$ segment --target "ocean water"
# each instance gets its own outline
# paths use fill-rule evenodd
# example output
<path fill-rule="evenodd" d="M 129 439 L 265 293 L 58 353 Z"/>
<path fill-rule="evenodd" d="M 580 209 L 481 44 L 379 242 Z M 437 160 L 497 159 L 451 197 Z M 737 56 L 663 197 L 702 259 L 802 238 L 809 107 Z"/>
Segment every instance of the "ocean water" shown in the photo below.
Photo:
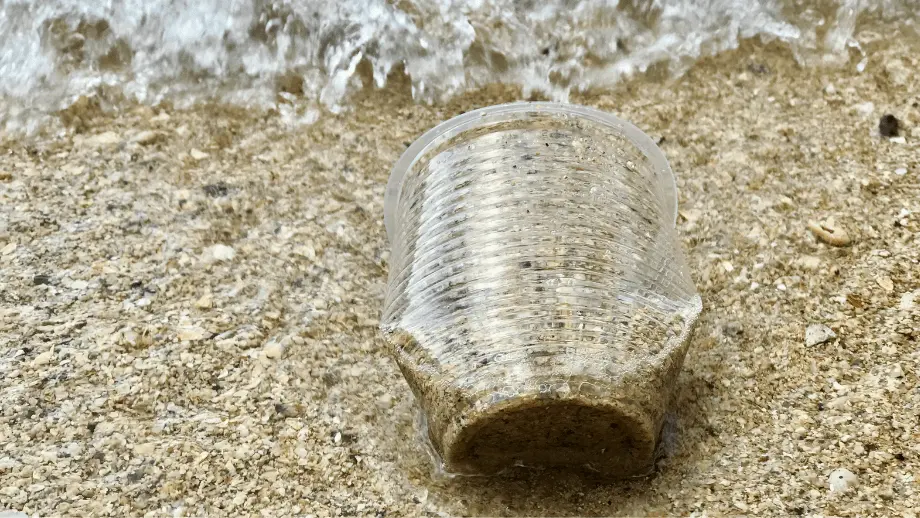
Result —
<path fill-rule="evenodd" d="M 115 98 L 154 104 L 167 100 L 181 107 L 208 99 L 261 108 L 282 103 L 313 107 L 302 120 L 309 122 L 320 112 L 348 110 L 350 95 L 362 88 L 385 88 L 390 75 L 399 69 L 410 78 L 412 96 L 420 102 L 438 102 L 467 89 L 495 82 L 521 85 L 526 95 L 537 91 L 555 100 L 565 100 L 571 92 L 608 85 L 660 63 L 677 75 L 699 58 L 734 48 L 747 37 L 786 44 L 804 65 L 845 64 L 862 55 L 861 34 L 880 24 L 916 33 L 920 14 L 919 0 L 250 0 L 3 0 L 0 4 L 0 128 L 13 132 L 34 130 L 82 96 L 116 104 Z"/>

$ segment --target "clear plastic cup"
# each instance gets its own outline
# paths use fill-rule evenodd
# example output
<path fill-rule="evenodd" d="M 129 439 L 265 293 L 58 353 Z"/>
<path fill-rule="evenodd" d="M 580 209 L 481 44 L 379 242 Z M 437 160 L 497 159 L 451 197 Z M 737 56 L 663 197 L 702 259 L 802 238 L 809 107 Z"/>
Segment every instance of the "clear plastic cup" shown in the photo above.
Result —
<path fill-rule="evenodd" d="M 662 424 L 686 352 L 688 337 L 703 305 L 689 275 L 675 228 L 677 199 L 674 177 L 660 149 L 636 127 L 601 111 L 574 105 L 542 102 L 506 104 L 472 111 L 440 124 L 413 143 L 393 168 L 386 193 L 385 223 L 391 245 L 390 272 L 381 325 L 393 355 L 419 402 L 436 463 L 447 473 L 492 474 L 511 466 L 577 466 L 615 476 L 636 476 L 651 471 Z"/>

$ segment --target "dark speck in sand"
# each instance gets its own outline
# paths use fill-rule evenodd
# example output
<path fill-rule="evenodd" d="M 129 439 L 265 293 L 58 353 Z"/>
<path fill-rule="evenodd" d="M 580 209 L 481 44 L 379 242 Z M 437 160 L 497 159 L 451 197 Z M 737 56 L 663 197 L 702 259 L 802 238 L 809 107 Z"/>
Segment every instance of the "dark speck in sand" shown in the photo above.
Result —
<path fill-rule="evenodd" d="M 300 405 L 292 404 L 278 403 L 274 403 L 274 409 L 276 414 L 283 418 L 291 418 L 299 416 L 302 412 L 302 408 Z"/>
<path fill-rule="evenodd" d="M 770 69 L 766 65 L 759 63 L 751 63 L 748 67 L 749 71 L 757 75 L 765 75 L 770 73 Z"/>
<path fill-rule="evenodd" d="M 723 331 L 725 335 L 733 337 L 737 337 L 743 335 L 743 325 L 737 321 L 727 323 L 723 328 Z"/>
<path fill-rule="evenodd" d="M 900 122 L 898 118 L 891 114 L 887 114 L 882 116 L 879 122 L 879 131 L 881 136 L 886 137 L 895 137 L 899 136 Z"/>
<path fill-rule="evenodd" d="M 51 280 L 48 275 L 35 275 L 32 280 L 33 285 L 46 285 L 50 284 Z"/>
<path fill-rule="evenodd" d="M 202 189 L 207 196 L 214 198 L 226 196 L 229 192 L 230 188 L 226 183 L 222 182 L 219 182 L 211 184 L 205 185 Z"/>
<path fill-rule="evenodd" d="M 326 372 L 322 377 L 322 379 L 326 387 L 331 387 L 336 385 L 342 380 L 334 373 L 330 372 Z"/>

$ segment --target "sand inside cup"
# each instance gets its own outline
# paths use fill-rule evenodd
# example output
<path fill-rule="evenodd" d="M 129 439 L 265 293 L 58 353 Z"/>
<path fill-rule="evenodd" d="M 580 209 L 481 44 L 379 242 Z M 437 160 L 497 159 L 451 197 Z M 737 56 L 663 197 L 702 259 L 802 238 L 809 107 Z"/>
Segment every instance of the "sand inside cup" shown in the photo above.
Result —
<path fill-rule="evenodd" d="M 444 442 L 451 447 L 444 449 L 447 463 L 461 472 L 493 473 L 513 465 L 536 466 L 567 466 L 608 471 L 612 469 L 623 475 L 637 475 L 646 472 L 651 465 L 655 444 L 655 430 L 651 429 L 652 424 L 628 408 L 594 399 L 578 398 L 559 400 L 537 396 L 515 398 L 502 405 L 495 405 L 469 418 L 469 423 L 455 439 L 449 438 Z"/>
<path fill-rule="evenodd" d="M 590 118 L 599 112 L 569 113 L 557 104 L 550 110 L 506 113 L 494 118 L 470 116 L 469 127 L 451 128 L 424 148 L 401 180 L 398 199 L 389 221 L 393 251 L 383 327 L 397 361 L 422 406 L 432 446 L 446 472 L 493 473 L 509 466 L 578 466 L 612 475 L 629 476 L 650 471 L 662 421 L 685 350 L 687 337 L 701 307 L 688 276 L 673 231 L 673 178 L 642 150 L 622 122 Z"/>
<path fill-rule="evenodd" d="M 479 378 L 494 383 L 490 388 L 459 387 L 448 381 L 457 377 L 444 366 L 439 366 L 408 334 L 400 333 L 389 336 L 398 364 L 421 406 L 426 436 L 439 469 L 449 474 L 495 474 L 513 466 L 578 468 L 610 477 L 627 477 L 647 474 L 653 469 L 662 423 L 673 394 L 677 377 L 686 350 L 683 335 L 690 330 L 681 323 L 674 326 L 678 331 L 636 336 L 636 345 L 641 346 L 644 340 L 675 345 L 673 354 L 663 356 L 659 362 L 615 364 L 598 357 L 574 362 L 568 356 L 569 368 L 542 368 L 548 375 L 523 379 L 513 373 L 524 358 L 509 358 L 506 363 L 480 367 Z M 513 381 L 520 383 L 516 387 L 508 384 Z M 573 362 L 582 366 L 572 369 Z"/>

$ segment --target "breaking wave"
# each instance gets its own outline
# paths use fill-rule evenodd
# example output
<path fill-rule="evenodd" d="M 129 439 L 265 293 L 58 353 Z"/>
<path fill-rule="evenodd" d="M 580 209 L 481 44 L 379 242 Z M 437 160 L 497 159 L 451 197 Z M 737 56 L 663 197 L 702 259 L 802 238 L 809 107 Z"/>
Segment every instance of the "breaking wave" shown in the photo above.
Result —
<path fill-rule="evenodd" d="M 0 3 L 0 127 L 10 131 L 30 131 L 82 97 L 131 100 L 153 105 L 167 100 L 181 107 L 205 100 L 260 107 L 296 102 L 336 112 L 347 107 L 350 94 L 362 88 L 385 88 L 389 75 L 399 68 L 410 80 L 413 98 L 423 102 L 437 102 L 470 88 L 497 82 L 521 86 L 527 96 L 536 91 L 556 100 L 565 100 L 570 92 L 611 85 L 623 78 L 661 63 L 677 74 L 698 59 L 737 47 L 747 37 L 783 43 L 806 65 L 847 62 L 858 47 L 860 30 L 872 21 L 899 25 L 915 32 L 920 8 L 916 0 L 279 0 L 8 0 Z"/>

